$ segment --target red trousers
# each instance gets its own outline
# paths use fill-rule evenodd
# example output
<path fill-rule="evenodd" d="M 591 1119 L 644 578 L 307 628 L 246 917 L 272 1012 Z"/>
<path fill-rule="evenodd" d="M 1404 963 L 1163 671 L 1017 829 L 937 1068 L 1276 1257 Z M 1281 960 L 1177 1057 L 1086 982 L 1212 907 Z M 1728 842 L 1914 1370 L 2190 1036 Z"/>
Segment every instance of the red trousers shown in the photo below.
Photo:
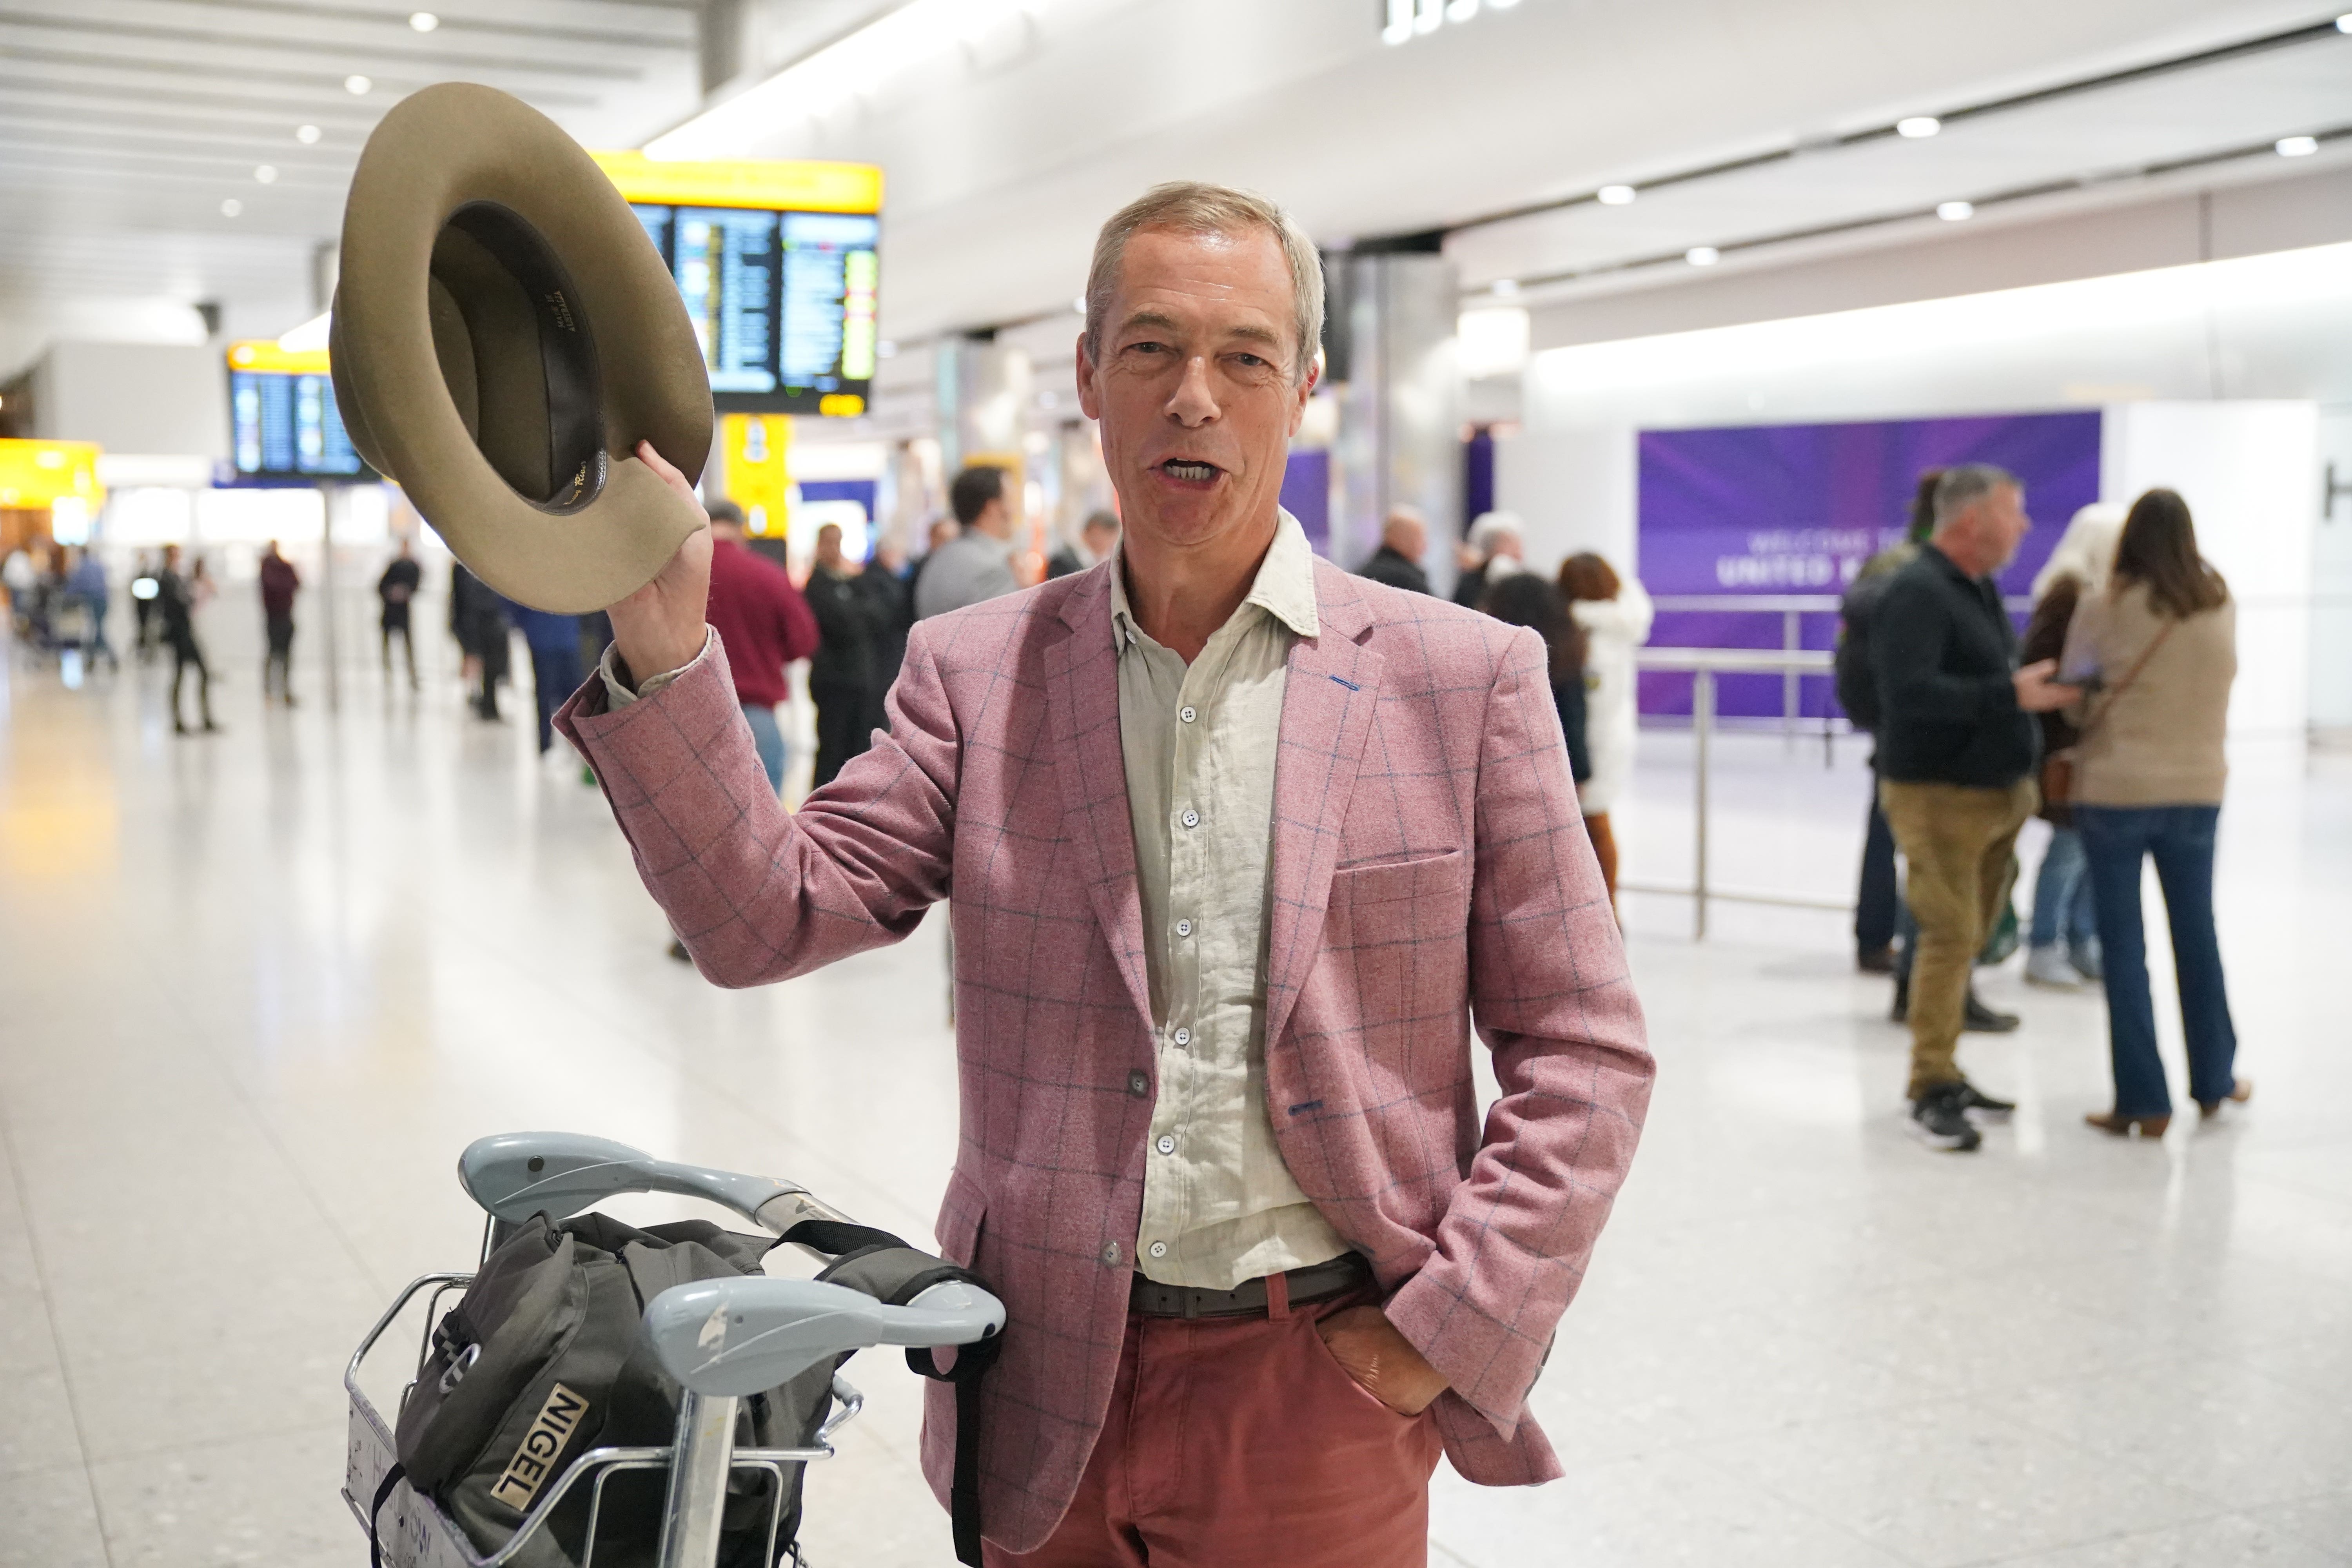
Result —
<path fill-rule="evenodd" d="M 1018 1556 L 986 1545 L 987 1568 L 1223 1568 L 1261 1562 L 1293 1568 L 1423 1568 L 1427 1560 L 1427 1485 L 1443 1447 L 1431 1415 L 1406 1418 L 1382 1405 L 1339 1367 L 1315 1330 L 1318 1319 L 1375 1297 L 1369 1289 L 1259 1318 L 1180 1320 L 1130 1314 L 1109 1412 L 1069 1510 L 1044 1546 Z"/>

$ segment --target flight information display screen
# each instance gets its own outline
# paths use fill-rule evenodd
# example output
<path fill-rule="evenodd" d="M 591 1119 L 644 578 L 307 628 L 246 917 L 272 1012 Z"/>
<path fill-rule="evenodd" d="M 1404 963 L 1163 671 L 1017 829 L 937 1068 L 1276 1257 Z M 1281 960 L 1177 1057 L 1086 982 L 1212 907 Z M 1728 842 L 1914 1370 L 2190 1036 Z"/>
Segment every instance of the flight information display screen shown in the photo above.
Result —
<path fill-rule="evenodd" d="M 878 218 L 872 214 L 786 211 L 635 202 L 632 206 L 676 279 L 706 360 L 715 404 L 723 412 L 855 415 L 866 410 L 877 353 Z"/>
<path fill-rule="evenodd" d="M 366 468 L 352 443 L 337 408 L 331 379 L 323 363 L 326 355 L 290 354 L 268 342 L 232 344 L 229 359 L 233 465 L 239 474 L 252 477 L 326 479 L 365 477 Z"/>

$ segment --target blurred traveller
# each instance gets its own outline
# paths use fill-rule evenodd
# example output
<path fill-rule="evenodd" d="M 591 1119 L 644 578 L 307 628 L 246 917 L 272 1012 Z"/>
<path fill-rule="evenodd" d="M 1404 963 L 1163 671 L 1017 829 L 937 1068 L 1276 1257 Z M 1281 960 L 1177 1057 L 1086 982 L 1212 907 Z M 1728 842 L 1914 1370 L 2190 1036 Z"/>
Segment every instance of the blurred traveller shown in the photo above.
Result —
<path fill-rule="evenodd" d="M 1834 670 L 1837 700 L 1856 730 L 1874 734 L 1878 715 L 1875 673 L 1870 648 L 1870 627 L 1879 601 L 1895 572 L 1911 560 L 1933 531 L 1933 494 L 1943 469 L 1923 470 L 1915 490 L 1905 539 L 1868 558 L 1843 595 Z M 1877 798 L 1874 748 L 1871 761 L 1873 773 L 1854 927 L 1858 968 L 1865 973 L 1892 973 L 1897 969 L 1894 948 L 1901 904 L 1894 838 Z"/>
<path fill-rule="evenodd" d="M 1580 787 L 1580 810 L 1613 906 L 1616 894 L 1618 858 L 1610 814 L 1631 783 L 1638 729 L 1638 679 L 1634 651 L 1647 641 L 1654 614 L 1650 599 L 1638 579 L 1622 579 L 1602 556 L 1588 552 L 1570 556 L 1560 567 L 1558 584 L 1587 641 L 1583 661 L 1590 777 Z"/>
<path fill-rule="evenodd" d="M 2034 984 L 2071 989 L 2103 974 L 2093 895 L 2080 836 L 2068 800 L 2044 799 L 2040 813 L 2053 828 L 2035 881 L 2025 979 Z M 2034 605 L 2021 647 L 2021 663 L 2059 658 L 2080 602 L 2105 593 L 2125 514 L 2122 506 L 2096 502 L 2080 509 L 2033 583 Z M 2079 736 L 2066 710 L 2039 714 L 2044 757 L 2063 756 L 2075 745 Z"/>
<path fill-rule="evenodd" d="M 1381 546 L 1358 570 L 1358 575 L 1391 587 L 1424 595 L 1431 593 L 1431 584 L 1421 563 L 1427 547 L 1427 524 L 1419 512 L 1411 507 L 1398 507 L 1390 512 L 1383 525 Z"/>
<path fill-rule="evenodd" d="M 106 623 L 110 605 L 110 585 L 103 564 L 92 551 L 84 546 L 76 552 L 74 563 L 65 582 L 68 593 L 81 602 L 89 617 L 90 626 L 89 654 L 93 665 L 101 655 L 111 668 L 119 669 L 120 662 L 107 637 Z"/>
<path fill-rule="evenodd" d="M 751 551 L 743 542 L 743 512 L 735 502 L 721 499 L 709 504 L 713 545 L 706 619 L 726 650 L 736 698 L 750 726 L 771 790 L 780 795 L 787 764 L 787 746 L 774 710 L 789 698 L 788 665 L 814 654 L 820 643 L 818 626 L 807 603 L 781 565 Z"/>
<path fill-rule="evenodd" d="M 1587 636 L 1575 621 L 1559 587 L 1529 573 L 1508 574 L 1488 590 L 1480 610 L 1507 624 L 1529 627 L 1545 640 L 1550 689 L 1570 758 L 1572 780 L 1580 786 L 1591 774 L 1587 742 L 1587 697 L 1584 676 Z"/>
<path fill-rule="evenodd" d="M 1480 515 L 1474 522 L 1465 542 L 1455 552 L 1460 571 L 1454 595 L 1454 603 L 1474 608 L 1483 597 L 1488 584 L 1508 574 L 1525 570 L 1523 528 L 1517 514 L 1495 510 Z"/>
<path fill-rule="evenodd" d="M 1913 1047 L 1908 1090 L 1911 1131 L 1938 1148 L 1969 1152 L 1981 1142 L 1968 1113 L 2004 1115 L 2015 1108 L 1969 1085 L 1956 1061 L 1974 962 L 2007 900 L 2016 836 L 2035 805 L 2039 734 L 2032 715 L 2063 706 L 2074 693 L 2054 683 L 2053 660 L 2012 669 L 2016 636 L 1993 580 L 2029 529 L 2020 480 L 1990 465 L 1969 464 L 1948 469 L 1936 487 L 1936 531 L 1916 558 L 1896 573 L 1878 607 L 1873 636 L 1879 696 L 1878 768 L 1883 807 L 1907 865 L 1906 901 L 1919 931 L 1907 1000 Z"/>
<path fill-rule="evenodd" d="M 812 789 L 829 784 L 849 758 L 867 749 L 877 701 L 876 682 L 887 679 L 879 667 L 888 626 L 889 604 L 870 590 L 864 578 L 885 575 L 878 570 L 865 572 L 844 553 L 840 526 L 829 523 L 820 528 L 805 595 L 819 632 L 818 645 L 811 657 L 808 682 L 816 719 L 817 744 Z"/>
<path fill-rule="evenodd" d="M 298 571 L 280 552 L 278 543 L 274 540 L 268 542 L 259 566 L 259 591 L 264 612 L 267 641 L 262 697 L 268 701 L 274 683 L 277 695 L 289 707 L 296 702 L 290 689 L 290 653 L 294 637 L 293 603 L 301 583 Z"/>
<path fill-rule="evenodd" d="M 2084 595 L 2067 638 L 2063 668 L 2092 689 L 2076 713 L 2082 736 L 2075 752 L 2074 813 L 2087 858 L 2101 940 L 2116 1092 L 2112 1111 L 2087 1116 L 2090 1125 L 2114 1134 L 2160 1137 L 2169 1123 L 2170 1100 L 2158 1043 L 2146 957 L 2141 894 L 2143 860 L 2153 858 L 2168 915 L 2189 1071 L 2189 1090 L 2206 1118 L 2250 1096 L 2252 1085 L 2233 1076 L 2235 1042 L 2213 912 L 2211 885 L 2219 809 L 2226 779 L 2224 740 L 2230 690 L 2236 672 L 2234 605 L 2222 578 L 2199 553 L 2189 509 L 2177 493 L 2158 488 L 2138 498 L 2125 521 L 2107 588 Z"/>
<path fill-rule="evenodd" d="M 552 749 L 554 736 L 551 722 L 553 714 L 582 683 L 580 616 L 537 610 L 508 600 L 503 607 L 509 622 L 523 634 L 531 663 L 538 722 L 538 748 L 542 756 Z"/>
<path fill-rule="evenodd" d="M 877 605 L 885 629 L 876 655 L 877 688 L 873 690 L 871 709 L 865 727 L 868 731 L 888 726 L 884 700 L 902 668 L 908 632 L 913 625 L 913 582 L 902 544 L 887 535 L 877 541 L 872 558 L 860 574 L 860 583 Z"/>
<path fill-rule="evenodd" d="M 209 672 L 195 634 L 194 613 L 200 606 L 201 579 L 184 578 L 179 572 L 181 551 L 176 543 L 163 547 L 162 566 L 156 576 L 158 610 L 163 640 L 172 650 L 174 661 L 170 697 L 175 734 L 195 732 L 183 721 L 180 696 L 184 676 L 190 668 L 195 670 L 198 709 L 203 731 L 217 732 L 209 704 Z"/>
<path fill-rule="evenodd" d="M 414 558 L 411 542 L 403 536 L 394 559 L 387 564 L 376 585 L 381 604 L 380 626 L 383 670 L 388 679 L 392 672 L 392 637 L 397 633 L 402 644 L 409 685 L 414 692 L 419 686 L 411 626 L 412 605 L 422 582 L 421 568 Z"/>
<path fill-rule="evenodd" d="M 503 600 L 460 563 L 453 561 L 448 617 L 450 630 L 464 656 L 463 667 L 478 689 L 469 703 L 478 718 L 485 721 L 499 721 L 498 688 L 507 679 L 510 661 L 509 628 L 504 614 Z"/>
<path fill-rule="evenodd" d="M 978 1428 L 956 1431 L 954 1396 L 932 1389 L 923 1445 L 927 1475 L 946 1494 L 964 1437 L 992 1565 L 1282 1563 L 1289 1568 L 1402 1568 L 1426 1561 L 1427 1483 L 1442 1447 L 1472 1481 L 1518 1486 L 1561 1474 L 1527 1397 L 1634 1151 L 1654 1071 L 1621 943 L 1578 821 L 1540 639 L 1483 616 L 1403 597 L 1318 561 L 1278 500 L 1287 447 L 1314 386 L 1322 272 L 1311 240 L 1257 197 L 1188 184 L 1157 188 L 1105 226 L 1090 271 L 1076 375 L 1126 524 L 1117 563 L 917 625 L 884 736 L 795 815 L 741 793 L 751 739 L 728 710 L 727 660 L 698 617 L 704 535 L 614 612 L 618 658 L 561 721 L 595 759 L 648 884 L 713 980 L 737 985 L 778 980 L 901 938 L 953 882 L 964 1121 L 938 1231 L 947 1255 L 987 1278 L 1008 1307 L 1003 1356 L 977 1384 Z M 1484 1124 L 1469 1088 L 1474 1012 L 1503 1089 Z"/>
<path fill-rule="evenodd" d="M 1087 518 L 1081 527 L 1079 541 L 1075 544 L 1065 544 L 1049 558 L 1046 574 L 1048 579 L 1067 575 L 1109 559 L 1116 549 L 1119 532 L 1118 520 L 1115 513 L 1097 510 Z"/>
<path fill-rule="evenodd" d="M 135 654 L 142 665 L 152 658 L 155 638 L 157 602 L 160 587 L 157 561 L 152 552 L 142 551 L 135 556 L 131 591 L 135 616 Z"/>
<path fill-rule="evenodd" d="M 923 563 L 915 584 L 915 611 L 919 621 L 1013 592 L 1017 585 L 1010 557 L 1014 518 L 1007 490 L 1005 471 L 991 465 L 965 467 L 950 487 L 951 508 L 961 530 L 957 536 L 936 547 Z"/>

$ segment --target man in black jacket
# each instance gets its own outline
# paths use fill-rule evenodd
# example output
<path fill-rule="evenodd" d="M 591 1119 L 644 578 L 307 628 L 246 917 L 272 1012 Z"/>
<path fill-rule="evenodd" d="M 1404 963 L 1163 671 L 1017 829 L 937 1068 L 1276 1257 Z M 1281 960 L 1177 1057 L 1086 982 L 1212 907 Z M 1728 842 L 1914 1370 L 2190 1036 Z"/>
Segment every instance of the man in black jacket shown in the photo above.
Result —
<path fill-rule="evenodd" d="M 1919 931 L 1910 988 L 1912 1131 L 1940 1148 L 1972 1151 L 1980 1141 L 1967 1113 L 2005 1114 L 2014 1106 L 1983 1094 L 1968 1082 L 1955 1061 L 1972 965 L 2005 898 L 2016 835 L 2037 804 L 2038 732 L 2032 714 L 2062 707 L 2076 693 L 2054 683 L 2052 660 L 2012 669 L 2017 640 L 1993 579 L 2030 528 L 2018 479 L 1990 465 L 1963 465 L 1948 469 L 1936 489 L 1936 532 L 1914 559 L 1893 576 L 1873 618 L 1872 653 L 1879 700 L 1877 766 L 1881 804 L 1909 868 L 1906 895 Z"/>
<path fill-rule="evenodd" d="M 809 664 L 809 689 L 816 712 L 817 745 L 812 789 L 827 784 L 851 758 L 867 750 L 879 719 L 880 698 L 897 671 L 879 668 L 894 621 L 893 600 L 866 579 L 882 575 L 880 567 L 863 570 L 845 554 L 841 528 L 830 522 L 820 528 L 805 596 L 819 626 L 820 643 Z"/>
<path fill-rule="evenodd" d="M 1430 581 L 1420 562 L 1426 550 L 1427 530 L 1423 517 L 1411 508 L 1401 507 L 1389 513 L 1383 527 L 1381 546 L 1358 570 L 1356 574 L 1390 586 L 1426 595 L 1431 592 Z"/>

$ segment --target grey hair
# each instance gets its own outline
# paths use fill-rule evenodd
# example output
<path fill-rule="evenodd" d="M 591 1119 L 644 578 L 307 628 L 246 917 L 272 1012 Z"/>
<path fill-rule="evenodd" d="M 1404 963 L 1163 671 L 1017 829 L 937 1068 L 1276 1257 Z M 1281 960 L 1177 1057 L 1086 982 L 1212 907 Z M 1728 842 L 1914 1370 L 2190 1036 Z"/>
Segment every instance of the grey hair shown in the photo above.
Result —
<path fill-rule="evenodd" d="M 1103 330 L 1128 242 L 1136 233 L 1151 229 L 1233 236 L 1255 228 L 1269 231 L 1279 243 L 1290 273 L 1298 342 L 1293 383 L 1305 381 L 1321 342 L 1325 301 L 1321 262 L 1315 245 L 1279 205 L 1252 193 L 1205 183 L 1186 181 L 1159 184 L 1107 220 L 1097 237 L 1087 283 L 1085 335 L 1089 356 L 1099 362 Z"/>
<path fill-rule="evenodd" d="M 2022 489 L 2021 481 L 2010 471 L 1990 464 L 1961 464 L 1948 468 L 1937 482 L 1934 496 L 1935 524 L 1940 528 L 1977 501 L 2002 488 Z"/>

